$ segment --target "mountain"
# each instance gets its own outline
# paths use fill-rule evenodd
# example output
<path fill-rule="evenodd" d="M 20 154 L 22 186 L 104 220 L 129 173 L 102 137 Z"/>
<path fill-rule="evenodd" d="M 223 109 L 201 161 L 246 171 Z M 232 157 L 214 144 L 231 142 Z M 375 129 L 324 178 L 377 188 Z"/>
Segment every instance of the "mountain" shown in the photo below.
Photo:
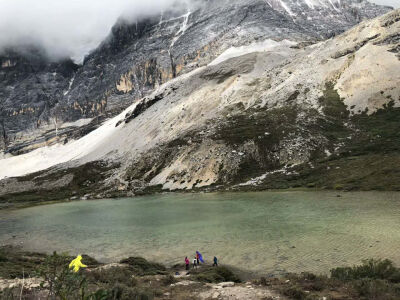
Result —
<path fill-rule="evenodd" d="M 176 77 L 206 65 L 230 47 L 238 47 L 269 39 L 312 43 L 337 35 L 363 20 L 372 18 L 389 11 L 390 8 L 372 4 L 364 0 L 214 0 L 200 2 L 200 6 L 177 9 L 133 23 L 121 20 L 113 28 L 108 38 L 84 60 L 83 65 L 77 65 L 67 59 L 61 62 L 52 62 L 47 59 L 40 48 L 24 49 L 10 49 L 0 54 L 0 148 L 5 154 L 18 155 L 46 145 L 64 143 L 82 136 L 97 128 L 105 120 L 119 113 L 134 102 L 147 95 L 164 83 Z"/>
<path fill-rule="evenodd" d="M 195 69 L 168 81 L 112 119 L 82 138 L 65 144 L 35 150 L 26 154 L 0 160 L 0 198 L 3 202 L 48 200 L 83 197 L 101 197 L 144 194 L 157 191 L 186 190 L 208 191 L 217 190 L 249 190 L 299 187 L 355 190 L 400 190 L 400 134 L 398 128 L 400 121 L 400 9 L 370 21 L 365 21 L 342 34 L 330 39 L 307 46 L 287 40 L 277 41 L 272 40 L 254 41 L 246 46 L 228 48 L 207 65 Z"/>

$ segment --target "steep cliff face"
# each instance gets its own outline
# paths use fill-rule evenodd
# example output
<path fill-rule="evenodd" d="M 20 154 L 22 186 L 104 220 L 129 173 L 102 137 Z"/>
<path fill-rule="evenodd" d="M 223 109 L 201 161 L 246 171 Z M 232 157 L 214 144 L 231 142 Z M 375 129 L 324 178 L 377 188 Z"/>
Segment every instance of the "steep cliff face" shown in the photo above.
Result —
<path fill-rule="evenodd" d="M 0 142 L 3 149 L 7 145 L 12 142 L 19 133 L 25 129 L 36 129 L 40 127 L 42 123 L 46 124 L 49 120 L 54 115 L 51 110 L 57 106 L 57 99 L 62 98 L 62 91 L 67 88 L 69 80 L 79 67 L 70 60 L 55 63 L 49 62 L 39 49 L 34 49 L 26 50 L 24 54 L 14 52 L 10 50 L 0 55 L 0 117 L 1 115 L 0 130 L 1 135 Z"/>
<path fill-rule="evenodd" d="M 229 47 L 247 45 L 254 42 L 271 38 L 277 40 L 289 39 L 295 41 L 316 41 L 338 34 L 364 19 L 374 17 L 388 11 L 389 8 L 373 5 L 366 1 L 350 0 L 335 1 L 321 0 L 242 0 L 218 1 L 207 1 L 200 6 L 184 8 L 165 13 L 161 16 L 146 19 L 132 24 L 122 21 L 115 25 L 108 39 L 88 56 L 82 65 L 76 66 L 70 61 L 50 63 L 39 54 L 16 54 L 15 52 L 5 53 L 1 55 L 0 82 L 1 124 L 0 147 L 13 154 L 23 153 L 39 146 L 67 140 L 81 135 L 77 130 L 85 133 L 96 128 L 101 120 L 118 113 L 135 101 L 150 93 L 157 87 L 173 78 L 207 64 Z M 70 122 L 90 118 L 97 118 L 83 128 L 75 126 L 59 131 L 65 122 Z"/>
<path fill-rule="evenodd" d="M 339 189 L 381 189 L 400 190 L 399 180 L 400 158 L 398 125 L 400 121 L 400 61 L 399 57 L 400 9 L 371 21 L 366 21 L 337 37 L 305 47 L 290 41 L 270 41 L 255 42 L 247 46 L 229 48 L 210 63 L 171 80 L 83 138 L 66 144 L 36 150 L 24 155 L 0 160 L 0 183 L 3 199 L 17 199 L 33 193 L 39 197 L 61 198 L 87 194 L 100 197 L 113 194 L 129 195 L 160 190 L 264 189 L 269 188 L 312 187 Z M 57 185 L 57 194 L 47 192 Z"/>

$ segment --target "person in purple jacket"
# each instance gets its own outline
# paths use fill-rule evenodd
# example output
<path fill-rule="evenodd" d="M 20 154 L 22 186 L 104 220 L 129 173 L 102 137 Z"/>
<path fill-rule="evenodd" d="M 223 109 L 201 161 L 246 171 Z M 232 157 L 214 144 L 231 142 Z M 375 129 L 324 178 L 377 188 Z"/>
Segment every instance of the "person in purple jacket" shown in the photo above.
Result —
<path fill-rule="evenodd" d="M 202 255 L 199 251 L 196 251 L 196 257 L 198 261 L 198 265 L 201 261 L 201 263 L 205 263 L 204 262 Z"/>

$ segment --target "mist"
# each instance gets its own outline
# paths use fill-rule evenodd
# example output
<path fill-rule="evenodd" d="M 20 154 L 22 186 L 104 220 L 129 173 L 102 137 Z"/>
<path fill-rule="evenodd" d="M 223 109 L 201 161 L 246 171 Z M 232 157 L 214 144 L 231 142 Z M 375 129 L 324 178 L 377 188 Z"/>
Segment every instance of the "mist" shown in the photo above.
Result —
<path fill-rule="evenodd" d="M 33 45 L 42 49 L 50 59 L 55 60 L 66 58 L 72 58 L 76 63 L 81 63 L 86 55 L 100 44 L 106 38 L 114 24 L 121 18 L 134 23 L 138 18 L 159 14 L 163 11 L 176 9 L 182 9 L 182 6 L 193 6 L 197 0 L 0 0 L 0 54 L 4 49 L 12 48 L 21 50 Z M 369 0 L 379 4 L 393 5 L 398 7 L 400 0 Z"/>
<path fill-rule="evenodd" d="M 112 27 L 120 17 L 133 23 L 139 18 L 159 14 L 163 11 L 175 8 L 182 8 L 182 5 L 189 5 L 189 0 L 180 0 L 178 4 L 176 0 L 0 0 L 0 52 L 8 48 L 15 48 L 19 49 L 33 45 L 38 46 L 43 49 L 48 57 L 54 60 L 65 58 L 71 58 L 78 63 L 82 62 L 85 55 L 98 46 L 108 35 Z"/>

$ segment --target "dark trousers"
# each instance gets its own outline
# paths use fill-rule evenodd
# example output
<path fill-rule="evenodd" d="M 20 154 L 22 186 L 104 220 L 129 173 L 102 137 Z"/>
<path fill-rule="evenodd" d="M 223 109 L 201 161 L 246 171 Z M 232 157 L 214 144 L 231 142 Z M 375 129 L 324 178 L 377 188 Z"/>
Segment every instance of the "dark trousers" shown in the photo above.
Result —
<path fill-rule="evenodd" d="M 186 270 L 189 270 L 189 264 L 186 264 Z"/>
<path fill-rule="evenodd" d="M 215 262 L 214 261 L 213 266 L 218 266 L 218 264 L 219 263 Z"/>

